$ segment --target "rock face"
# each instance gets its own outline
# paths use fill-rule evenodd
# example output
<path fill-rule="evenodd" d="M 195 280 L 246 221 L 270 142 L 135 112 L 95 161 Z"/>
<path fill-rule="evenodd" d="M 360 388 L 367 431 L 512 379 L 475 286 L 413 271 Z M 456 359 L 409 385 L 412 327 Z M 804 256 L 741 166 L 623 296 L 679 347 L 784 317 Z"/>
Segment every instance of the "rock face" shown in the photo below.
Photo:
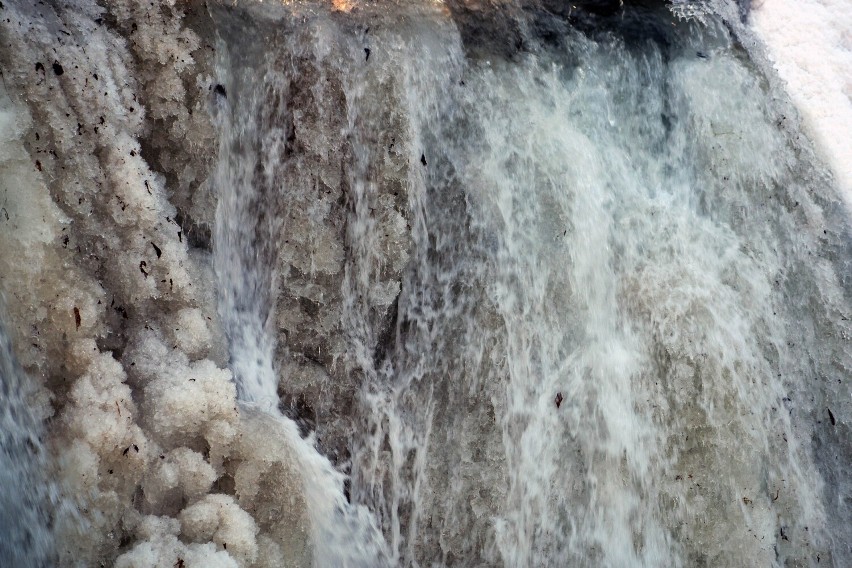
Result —
<path fill-rule="evenodd" d="M 350 414 L 365 362 L 352 359 L 350 343 L 361 341 L 366 354 L 378 357 L 395 321 L 393 312 L 411 244 L 407 195 L 408 143 L 393 77 L 367 77 L 369 92 L 387 102 L 380 116 L 359 117 L 342 91 L 340 70 L 323 68 L 328 63 L 304 60 L 297 63 L 288 99 L 295 107 L 292 129 L 294 158 L 285 162 L 281 178 L 289 191 L 279 192 L 279 205 L 284 217 L 278 242 L 279 293 L 276 304 L 282 402 L 296 418 L 311 420 L 322 426 L 330 454 L 342 458 L 344 432 L 337 423 L 339 416 Z M 350 119 L 359 133 L 340 137 L 339 133 L 350 129 Z M 363 169 L 369 170 L 369 185 L 356 176 Z M 366 258 L 356 247 L 369 247 L 371 254 Z M 366 329 L 351 329 L 353 323 Z"/>
<path fill-rule="evenodd" d="M 267 315 L 276 343 L 275 355 L 282 411 L 300 424 L 303 432 L 316 431 L 320 448 L 333 460 L 346 462 L 348 431 L 365 375 L 371 373 L 391 337 L 395 320 L 395 305 L 412 244 L 410 232 L 409 171 L 413 150 L 406 120 L 403 79 L 390 56 L 369 51 L 374 37 L 392 33 L 388 28 L 372 29 L 321 17 L 304 27 L 277 21 L 267 27 L 262 18 L 244 19 L 249 11 L 225 6 L 212 9 L 224 46 L 218 66 L 231 84 L 225 86 L 233 112 L 246 118 L 258 132 L 242 138 L 236 153 L 250 146 L 241 159 L 255 164 L 236 176 L 249 179 L 257 195 L 253 200 L 257 255 L 271 266 L 265 279 L 271 290 Z M 365 98 L 383 101 L 365 105 Z"/>

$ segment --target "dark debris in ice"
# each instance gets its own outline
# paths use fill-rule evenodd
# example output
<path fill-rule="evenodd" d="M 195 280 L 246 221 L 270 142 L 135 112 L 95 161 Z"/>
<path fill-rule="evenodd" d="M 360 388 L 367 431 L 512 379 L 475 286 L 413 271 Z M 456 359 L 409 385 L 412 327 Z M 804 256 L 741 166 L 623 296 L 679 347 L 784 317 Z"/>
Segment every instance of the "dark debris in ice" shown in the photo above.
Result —
<path fill-rule="evenodd" d="M 122 453 L 123 456 L 127 456 L 131 448 L 137 453 L 139 453 L 139 449 L 137 445 L 135 444 L 131 444 L 131 445 L 124 449 Z"/>
<path fill-rule="evenodd" d="M 557 392 L 555 399 L 555 402 L 557 409 L 560 408 L 561 404 L 564 400 L 562 395 L 561 392 Z"/>
<path fill-rule="evenodd" d="M 212 251 L 212 230 L 208 224 L 196 222 L 194 219 L 178 210 L 174 220 L 180 227 L 179 236 L 180 242 L 186 236 L 190 246 L 207 251 Z"/>

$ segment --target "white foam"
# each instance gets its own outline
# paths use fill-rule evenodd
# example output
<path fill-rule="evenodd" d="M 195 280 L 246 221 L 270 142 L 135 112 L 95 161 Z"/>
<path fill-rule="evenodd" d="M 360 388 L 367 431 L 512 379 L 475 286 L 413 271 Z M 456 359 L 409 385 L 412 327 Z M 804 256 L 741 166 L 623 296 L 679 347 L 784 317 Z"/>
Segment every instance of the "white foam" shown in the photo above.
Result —
<path fill-rule="evenodd" d="M 780 76 L 787 84 L 788 93 L 802 115 L 805 129 L 816 144 L 818 151 L 834 171 L 842 195 L 848 207 L 852 210 L 852 4 L 847 0 L 764 0 L 753 5 L 752 26 L 764 42 Z"/>

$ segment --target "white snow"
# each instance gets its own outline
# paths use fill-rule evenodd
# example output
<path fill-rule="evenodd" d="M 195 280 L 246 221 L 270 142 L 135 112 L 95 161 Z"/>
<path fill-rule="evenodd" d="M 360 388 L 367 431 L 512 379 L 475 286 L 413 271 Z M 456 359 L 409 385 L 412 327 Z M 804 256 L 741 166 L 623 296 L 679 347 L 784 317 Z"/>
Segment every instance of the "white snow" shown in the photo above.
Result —
<path fill-rule="evenodd" d="M 781 79 L 786 82 L 788 92 L 803 118 L 804 127 L 817 146 L 817 150 L 833 170 L 847 205 L 852 210 L 852 3 L 848 0 L 763 0 L 753 4 L 752 25 L 765 44 Z"/>

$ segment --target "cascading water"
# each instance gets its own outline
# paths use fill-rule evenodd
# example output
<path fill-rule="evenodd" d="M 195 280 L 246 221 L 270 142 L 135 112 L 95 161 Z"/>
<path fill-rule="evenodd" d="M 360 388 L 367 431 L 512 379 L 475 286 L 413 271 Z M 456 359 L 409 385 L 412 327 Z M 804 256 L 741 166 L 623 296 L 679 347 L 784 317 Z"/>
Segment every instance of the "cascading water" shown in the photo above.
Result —
<path fill-rule="evenodd" d="M 223 289 L 226 310 L 243 313 L 229 298 L 265 297 L 279 286 L 269 272 L 278 239 L 287 239 L 278 193 L 304 190 L 286 186 L 287 134 L 287 124 L 304 112 L 281 85 L 293 58 L 312 58 L 340 76 L 345 99 L 347 156 L 348 252 L 343 290 L 350 376 L 360 382 L 360 405 L 350 411 L 352 498 L 378 514 L 395 565 L 773 565 L 849 554 L 842 542 L 849 520 L 826 498 L 849 490 L 820 484 L 839 465 L 814 454 L 810 439 L 827 439 L 814 418 L 829 387 L 806 387 L 807 368 L 828 369 L 817 336 L 799 338 L 798 321 L 820 319 L 792 301 L 801 287 L 842 304 L 849 291 L 837 274 L 820 278 L 800 260 L 828 247 L 845 259 L 849 250 L 829 244 L 815 218 L 844 215 L 812 192 L 831 186 L 787 141 L 764 84 L 719 21 L 679 21 L 666 11 L 639 7 L 614 24 L 582 33 L 544 12 L 526 17 L 523 49 L 490 36 L 500 25 L 461 19 L 461 34 L 438 15 L 412 14 L 416 24 L 392 25 L 379 15 L 330 18 L 312 13 L 282 17 L 314 31 L 295 40 L 264 40 L 261 68 L 241 77 L 224 77 L 230 102 L 270 117 L 263 124 L 242 116 L 240 149 L 223 149 L 252 182 L 234 195 L 220 196 L 220 226 L 239 227 L 244 237 L 236 243 L 220 232 L 219 250 L 245 257 Z M 377 330 L 368 300 L 383 268 L 374 202 L 382 192 L 382 163 L 400 152 L 410 166 L 405 172 L 413 244 L 388 334 Z M 239 357 L 255 360 L 255 336 L 233 331 L 236 368 L 246 400 L 256 399 L 253 377 L 264 377 L 263 397 L 275 391 L 270 334 L 263 335 L 263 373 L 242 366 Z M 251 303 L 250 330 L 268 329 L 267 300 Z M 387 105 L 398 105 L 402 125 L 383 116 Z M 341 110 L 319 107 L 319 124 Z M 303 144 L 335 148 L 320 136 Z M 332 435 L 317 418 L 319 438 Z M 843 325 L 823 319 L 816 326 Z"/>
<path fill-rule="evenodd" d="M 4 535 L 0 548 L 0 557 L 13 562 L 17 566 L 44 567 L 52 556 L 54 546 L 49 529 L 50 507 L 56 505 L 55 489 L 46 478 L 45 471 L 48 462 L 40 436 L 41 428 L 29 407 L 28 396 L 32 395 L 31 389 L 21 369 L 16 365 L 8 337 L 0 326 L 0 385 L 2 392 L 0 403 L 0 455 L 2 466 L 0 473 L 0 481 L 5 490 L 0 496 L 0 527 Z"/>
<path fill-rule="evenodd" d="M 111 527 L 90 554 L 118 565 L 327 566 L 852 566 L 852 399 L 850 395 L 852 292 L 850 215 L 743 23 L 748 3 L 590 0 L 288 3 L 210 0 L 207 14 L 189 13 L 198 37 L 175 28 L 161 52 L 142 34 L 175 3 L 124 25 L 124 4 L 105 18 L 94 4 L 79 12 L 14 6 L 14 17 L 78 36 L 112 26 L 155 55 L 141 63 L 150 115 L 135 124 L 136 87 L 91 53 L 86 78 L 78 78 L 64 52 L 36 68 L 39 84 L 64 95 L 91 81 L 98 90 L 68 97 L 66 118 L 117 101 L 97 124 L 78 122 L 76 136 L 97 139 L 90 194 L 46 181 L 40 200 L 62 205 L 43 241 L 56 245 L 62 278 L 69 258 L 98 278 L 47 320 L 70 346 L 55 367 L 42 366 L 56 394 L 57 424 L 71 425 L 73 449 L 60 465 L 104 512 L 80 511 L 80 526 Z M 200 125 L 181 107 L 186 75 L 165 80 L 162 100 L 148 92 L 165 60 L 182 67 L 181 44 L 216 77 L 194 77 L 218 135 L 213 171 L 200 186 L 193 163 L 158 154 L 160 129 L 178 139 Z M 25 381 L 0 327 L 3 431 L 1 481 L 49 468 L 35 418 L 26 413 Z M 54 487 L 36 480 L 12 499 L 0 494 L 0 525 L 15 528 L 0 557 L 37 566 L 84 552 L 52 551 Z M 48 136 L 36 104 L 33 119 L 53 147 L 21 137 L 45 177 L 61 175 L 47 156 L 73 152 L 57 110 Z M 215 203 L 212 252 L 199 236 L 207 201 Z M 127 246 L 131 260 L 113 271 L 100 261 Z M 170 173 L 161 180 L 139 164 L 141 155 Z M 211 264 L 216 283 L 189 282 Z M 16 219 L 37 219 L 42 210 L 22 208 Z M 75 247 L 78 232 L 101 244 Z M 100 30 L 101 40 L 119 48 L 122 40 Z M 96 236 L 111 231 L 121 236 L 104 245 Z M 97 177 L 120 163 L 121 175 Z"/>
<path fill-rule="evenodd" d="M 274 344 L 271 293 L 278 277 L 274 266 L 275 242 L 281 232 L 283 211 L 274 209 L 274 194 L 288 191 L 280 157 L 286 153 L 286 132 L 282 127 L 288 107 L 285 97 L 286 71 L 274 68 L 275 56 L 251 61 L 244 52 L 223 48 L 224 58 L 218 69 L 229 88 L 218 91 L 218 118 L 222 134 L 218 165 L 213 182 L 218 199 L 215 236 L 215 264 L 220 302 L 220 315 L 230 347 L 230 366 L 234 374 L 238 397 L 247 413 L 255 408 L 274 417 L 292 453 L 284 457 L 295 462 L 303 483 L 304 499 L 309 505 L 308 515 L 311 521 L 314 566 L 379 566 L 385 563 L 384 544 L 372 518 L 364 507 L 350 505 L 344 497 L 343 476 L 300 435 L 296 424 L 279 411 L 278 380 L 273 359 Z M 269 108 L 265 105 L 273 99 L 281 106 Z"/>

